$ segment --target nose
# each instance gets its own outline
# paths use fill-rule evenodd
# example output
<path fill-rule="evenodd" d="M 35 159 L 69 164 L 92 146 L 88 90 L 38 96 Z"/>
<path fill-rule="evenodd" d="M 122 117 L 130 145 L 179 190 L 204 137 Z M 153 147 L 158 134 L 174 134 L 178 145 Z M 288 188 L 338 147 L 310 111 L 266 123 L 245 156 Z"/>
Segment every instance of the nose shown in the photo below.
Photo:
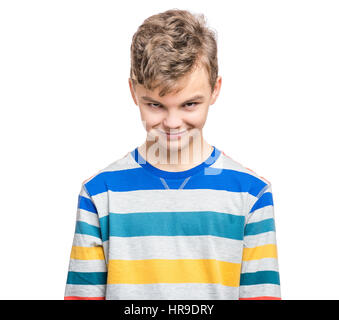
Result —
<path fill-rule="evenodd" d="M 170 129 L 177 130 L 182 128 L 182 124 L 183 122 L 179 112 L 174 111 L 172 110 L 171 112 L 170 110 L 164 118 L 163 121 L 164 128 L 166 128 L 166 130 L 170 131 Z"/>

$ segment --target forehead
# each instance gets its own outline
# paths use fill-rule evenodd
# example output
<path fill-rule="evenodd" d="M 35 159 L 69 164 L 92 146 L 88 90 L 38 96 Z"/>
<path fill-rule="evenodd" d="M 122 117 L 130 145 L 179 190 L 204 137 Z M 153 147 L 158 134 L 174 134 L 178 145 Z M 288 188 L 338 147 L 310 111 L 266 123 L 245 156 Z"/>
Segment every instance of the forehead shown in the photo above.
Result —
<path fill-rule="evenodd" d="M 207 94 L 207 92 L 210 92 L 209 76 L 207 71 L 204 66 L 199 66 L 190 73 L 181 78 L 177 82 L 177 87 L 181 89 L 179 92 L 170 93 L 162 97 L 159 96 L 159 92 L 161 91 L 161 86 L 156 88 L 153 90 L 148 90 L 143 86 L 137 83 L 136 90 L 137 94 L 141 96 L 146 95 L 153 98 L 157 100 L 168 101 L 178 100 L 179 102 L 196 94 Z"/>

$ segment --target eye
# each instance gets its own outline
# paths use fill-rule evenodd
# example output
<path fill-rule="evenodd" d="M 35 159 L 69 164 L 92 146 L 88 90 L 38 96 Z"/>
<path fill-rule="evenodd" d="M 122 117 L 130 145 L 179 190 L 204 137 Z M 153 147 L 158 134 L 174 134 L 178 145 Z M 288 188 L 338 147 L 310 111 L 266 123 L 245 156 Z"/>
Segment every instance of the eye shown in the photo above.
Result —
<path fill-rule="evenodd" d="M 155 103 L 148 103 L 146 104 L 153 108 L 157 108 L 158 105 L 159 107 L 159 104 Z M 152 107 L 152 105 L 153 105 L 153 106 Z M 155 105 L 157 106 L 154 106 Z"/>
<path fill-rule="evenodd" d="M 154 109 L 162 108 L 163 107 L 159 104 L 155 103 L 147 103 L 147 105 Z M 194 102 L 189 102 L 187 103 L 183 106 L 187 106 L 189 108 L 193 107 L 199 104 L 200 103 Z"/>
<path fill-rule="evenodd" d="M 191 105 L 187 107 L 192 107 L 192 103 L 194 106 L 198 104 L 199 103 L 194 102 L 190 102 L 185 104 L 188 105 L 190 104 Z"/>

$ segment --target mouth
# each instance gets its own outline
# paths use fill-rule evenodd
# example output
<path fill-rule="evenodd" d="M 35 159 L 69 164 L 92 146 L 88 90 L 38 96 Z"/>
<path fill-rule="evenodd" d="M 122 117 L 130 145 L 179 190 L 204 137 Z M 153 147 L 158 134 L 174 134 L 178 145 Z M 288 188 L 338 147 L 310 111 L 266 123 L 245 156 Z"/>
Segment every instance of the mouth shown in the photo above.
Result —
<path fill-rule="evenodd" d="M 171 132 L 166 132 L 167 135 L 178 135 L 182 134 L 186 132 L 186 130 L 178 132 L 174 133 L 172 132 L 170 133 Z"/>
<path fill-rule="evenodd" d="M 179 138 L 185 134 L 188 130 L 183 130 L 183 131 L 172 133 L 174 132 L 169 132 L 161 131 L 162 134 L 166 135 L 167 139 L 175 139 Z"/>

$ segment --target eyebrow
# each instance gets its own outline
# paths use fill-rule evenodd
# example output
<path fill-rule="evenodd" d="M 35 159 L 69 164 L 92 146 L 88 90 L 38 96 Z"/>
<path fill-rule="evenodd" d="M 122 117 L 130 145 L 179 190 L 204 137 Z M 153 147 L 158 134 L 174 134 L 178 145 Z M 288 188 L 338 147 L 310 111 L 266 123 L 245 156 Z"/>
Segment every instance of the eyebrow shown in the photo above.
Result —
<path fill-rule="evenodd" d="M 204 99 L 205 97 L 202 95 L 196 95 L 194 96 L 189 99 L 188 99 L 181 103 L 184 104 L 185 104 L 194 100 Z M 155 100 L 150 97 L 146 96 L 142 96 L 141 98 L 147 101 L 150 101 L 161 104 L 161 103 L 156 100 Z"/>

